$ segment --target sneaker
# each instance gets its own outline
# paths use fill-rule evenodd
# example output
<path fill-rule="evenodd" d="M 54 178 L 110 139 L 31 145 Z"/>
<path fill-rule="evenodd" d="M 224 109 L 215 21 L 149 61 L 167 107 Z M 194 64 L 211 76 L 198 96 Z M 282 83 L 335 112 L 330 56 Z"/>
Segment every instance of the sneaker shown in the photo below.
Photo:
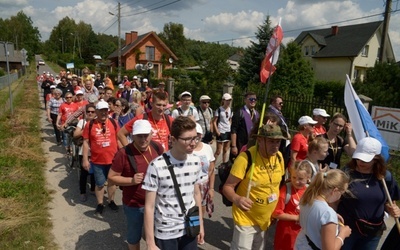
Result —
<path fill-rule="evenodd" d="M 101 216 L 103 212 L 104 208 L 104 205 L 102 204 L 98 204 L 96 208 L 95 215 L 97 215 Z"/>
<path fill-rule="evenodd" d="M 110 201 L 108 205 L 111 209 L 112 210 L 116 212 L 117 210 L 118 212 L 119 207 L 116 205 L 114 201 Z"/>
<path fill-rule="evenodd" d="M 87 200 L 87 195 L 85 194 L 81 194 L 80 197 L 80 201 L 82 202 L 86 202 Z"/>

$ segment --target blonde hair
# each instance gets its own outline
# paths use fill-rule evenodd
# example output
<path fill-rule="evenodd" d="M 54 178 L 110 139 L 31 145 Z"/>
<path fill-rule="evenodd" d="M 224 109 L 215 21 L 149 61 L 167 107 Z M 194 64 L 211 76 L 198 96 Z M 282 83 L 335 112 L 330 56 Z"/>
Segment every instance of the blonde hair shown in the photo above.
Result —
<path fill-rule="evenodd" d="M 294 166 L 293 171 L 305 171 L 307 173 L 308 177 L 309 178 L 313 177 L 312 176 L 313 171 L 311 166 L 308 161 L 296 161 L 295 164 L 295 168 Z"/>
<path fill-rule="evenodd" d="M 336 169 L 332 169 L 326 172 L 318 172 L 314 177 L 309 186 L 304 193 L 300 201 L 300 205 L 312 205 L 314 201 L 318 195 L 324 195 L 331 189 L 337 188 L 342 191 L 345 191 L 346 186 L 349 182 L 349 178 L 347 174 L 340 170 Z"/>
<path fill-rule="evenodd" d="M 322 146 L 323 145 L 328 144 L 328 140 L 323 137 L 317 137 L 308 143 L 308 152 L 309 154 L 314 151 L 318 151 L 321 150 Z"/>
<path fill-rule="evenodd" d="M 142 95 L 140 91 L 135 91 L 133 92 L 132 101 L 136 103 L 141 102 Z"/>

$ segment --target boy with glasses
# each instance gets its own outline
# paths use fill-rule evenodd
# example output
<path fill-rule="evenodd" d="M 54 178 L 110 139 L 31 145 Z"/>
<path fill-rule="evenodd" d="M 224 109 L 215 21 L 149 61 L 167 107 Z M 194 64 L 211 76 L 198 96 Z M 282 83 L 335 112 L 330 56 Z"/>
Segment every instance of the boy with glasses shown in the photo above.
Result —
<path fill-rule="evenodd" d="M 200 230 L 200 234 L 196 237 L 189 237 L 185 232 L 185 219 L 181 209 L 171 176 L 163 156 L 160 156 L 151 162 L 147 170 L 142 187 L 146 191 L 144 220 L 145 228 L 146 241 L 148 249 L 190 249 L 197 249 L 197 242 L 203 242 L 204 236 L 204 232 L 202 216 L 202 212 L 199 208 Z M 171 128 L 171 133 L 172 149 L 166 153 L 166 157 L 168 157 L 173 166 L 177 181 L 182 197 L 186 210 L 188 210 L 195 205 L 201 208 L 201 196 L 199 186 L 207 176 L 202 175 L 200 158 L 192 154 L 199 139 L 197 135 L 195 122 L 188 117 L 180 116 L 173 121 Z"/>

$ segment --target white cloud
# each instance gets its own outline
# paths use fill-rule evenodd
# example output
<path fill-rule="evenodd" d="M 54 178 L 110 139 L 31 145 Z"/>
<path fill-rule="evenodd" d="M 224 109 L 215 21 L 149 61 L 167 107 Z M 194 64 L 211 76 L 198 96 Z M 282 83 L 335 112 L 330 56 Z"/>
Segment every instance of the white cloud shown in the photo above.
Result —
<path fill-rule="evenodd" d="M 12 8 L 24 6 L 28 5 L 28 1 L 26 0 L 1 0 L 0 3 L 0 8 Z"/>

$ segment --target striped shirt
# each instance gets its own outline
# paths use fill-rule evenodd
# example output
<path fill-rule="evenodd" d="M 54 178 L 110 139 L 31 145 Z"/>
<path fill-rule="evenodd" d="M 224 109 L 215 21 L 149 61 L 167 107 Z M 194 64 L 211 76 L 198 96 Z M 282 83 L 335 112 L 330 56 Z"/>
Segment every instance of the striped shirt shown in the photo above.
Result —
<path fill-rule="evenodd" d="M 47 108 L 50 109 L 50 113 L 57 115 L 58 115 L 59 111 L 59 109 L 62 103 L 64 103 L 64 102 L 63 98 L 59 98 L 57 101 L 55 98 L 52 98 L 48 101 Z"/>
<path fill-rule="evenodd" d="M 181 209 L 168 168 L 163 156 L 159 156 L 151 162 L 147 170 L 145 178 L 142 187 L 144 190 L 156 192 L 154 223 L 154 234 L 157 239 L 177 239 L 185 234 L 184 216 Z M 184 204 L 187 210 L 195 205 L 194 194 L 194 185 L 202 182 L 202 175 L 200 159 L 194 155 L 188 155 L 186 160 L 180 162 L 171 156 L 170 152 L 167 152 L 171 162 L 174 166 L 174 170 L 178 184 L 179 184 Z"/>

